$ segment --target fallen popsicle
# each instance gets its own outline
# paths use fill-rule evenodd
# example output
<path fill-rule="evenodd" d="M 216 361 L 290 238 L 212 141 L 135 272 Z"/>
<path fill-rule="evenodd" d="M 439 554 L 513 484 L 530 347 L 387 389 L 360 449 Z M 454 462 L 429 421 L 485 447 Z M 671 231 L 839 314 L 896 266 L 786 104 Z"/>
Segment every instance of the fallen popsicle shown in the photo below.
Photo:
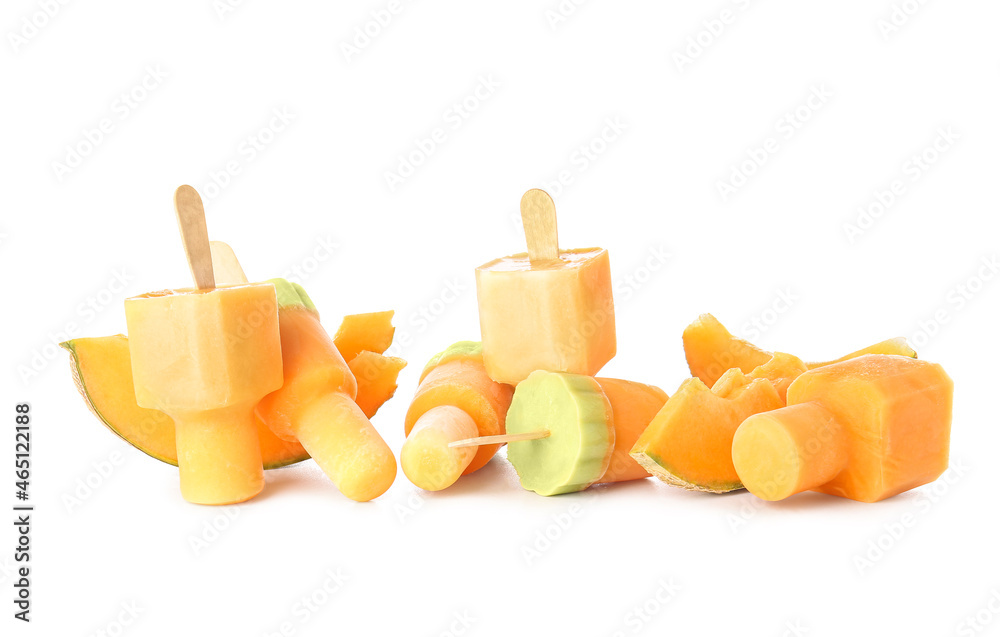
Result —
<path fill-rule="evenodd" d="M 405 424 L 406 440 L 401 451 L 400 460 L 404 473 L 413 484 L 425 490 L 436 491 L 452 485 L 463 475 L 474 472 L 486 464 L 499 448 L 500 444 L 484 444 L 480 446 L 452 447 L 450 443 L 479 436 L 504 434 L 506 414 L 514 392 L 511 386 L 491 380 L 484 370 L 481 343 L 464 341 L 452 345 L 432 358 L 423 371 L 417 391 L 406 415 Z"/>
<path fill-rule="evenodd" d="M 788 407 L 748 417 L 737 430 L 732 445 L 733 462 L 744 487 L 764 500 L 781 500 L 801 491 L 812 490 L 865 502 L 875 502 L 935 480 L 948 466 L 953 384 L 940 365 L 906 357 L 891 355 L 867 355 L 805 372 L 792 383 L 787 391 Z"/>
<path fill-rule="evenodd" d="M 262 461 L 253 409 L 259 399 L 282 385 L 282 364 L 275 287 L 270 283 L 217 287 L 214 278 L 202 203 L 198 193 L 188 185 L 179 187 L 174 198 L 180 228 L 196 288 L 155 292 L 125 300 L 131 362 L 137 405 L 166 412 L 175 422 L 177 456 L 182 494 L 189 502 L 221 505 L 247 500 L 260 492 L 264 485 Z"/>
<path fill-rule="evenodd" d="M 600 248 L 559 251 L 555 210 L 551 197 L 543 191 L 534 188 L 525 193 L 521 201 L 521 213 L 529 252 L 496 259 L 477 268 L 476 279 L 484 361 L 487 373 L 495 381 L 516 385 L 536 369 L 594 376 L 616 353 L 615 319 L 608 252 Z"/>
<path fill-rule="evenodd" d="M 640 479 L 650 475 L 629 456 L 629 450 L 650 421 L 667 400 L 667 395 L 658 388 L 636 382 L 537 370 L 517 386 L 507 417 L 505 435 L 479 437 L 450 443 L 455 447 L 485 444 L 508 443 L 507 457 L 518 473 L 522 486 L 541 495 L 554 495 L 582 490 L 594 484 Z"/>
<path fill-rule="evenodd" d="M 396 478 L 396 462 L 392 452 L 356 402 L 357 382 L 344 358 L 320 323 L 317 310 L 301 286 L 282 279 L 273 279 L 272 283 L 276 291 L 279 305 L 278 315 L 284 382 L 280 388 L 264 397 L 256 406 L 256 413 L 279 438 L 298 441 L 345 496 L 357 501 L 368 501 L 384 493 Z M 241 267 L 229 247 L 213 241 L 213 259 L 228 276 L 246 279 Z"/>

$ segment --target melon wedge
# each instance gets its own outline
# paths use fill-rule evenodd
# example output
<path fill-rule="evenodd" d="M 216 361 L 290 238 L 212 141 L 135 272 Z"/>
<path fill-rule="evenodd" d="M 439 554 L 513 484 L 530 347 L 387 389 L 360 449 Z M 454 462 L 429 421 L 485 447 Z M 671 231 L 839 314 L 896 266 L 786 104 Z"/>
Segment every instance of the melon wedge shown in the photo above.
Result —
<path fill-rule="evenodd" d="M 708 386 L 713 386 L 728 369 L 737 368 L 748 374 L 771 359 L 773 354 L 733 335 L 712 314 L 702 314 L 683 331 L 683 339 L 685 354 L 692 375 L 700 379 Z M 917 354 L 901 336 L 880 342 L 832 361 L 805 363 L 809 370 L 869 354 L 897 355 L 916 358 Z"/>
<path fill-rule="evenodd" d="M 347 363 L 357 381 L 358 391 L 355 401 L 369 419 L 373 417 L 380 407 L 393 396 L 397 388 L 398 373 L 408 364 L 404 359 L 396 357 L 388 357 L 378 353 L 366 350 L 361 352 Z"/>
<path fill-rule="evenodd" d="M 350 362 L 362 352 L 366 351 L 383 354 L 391 344 L 394 336 L 394 328 L 391 321 L 395 312 L 391 311 L 376 312 L 350 315 L 345 316 L 333 339 L 336 346 L 346 361 Z"/>
<path fill-rule="evenodd" d="M 685 380 L 678 392 L 662 407 L 631 449 L 631 455 L 645 470 L 670 484 L 688 489 L 719 493 L 731 491 L 742 487 L 733 462 L 731 452 L 733 436 L 740 425 L 748 416 L 784 407 L 787 388 L 807 370 L 807 365 L 795 356 L 777 352 L 768 361 L 746 374 L 738 368 L 730 368 L 710 389 L 699 378 Z"/>
<path fill-rule="evenodd" d="M 772 382 L 766 378 L 746 379 L 738 369 L 734 369 L 719 388 L 710 389 L 697 377 L 683 382 L 677 392 L 670 397 L 634 445 L 630 454 L 646 471 L 669 484 L 686 489 L 717 493 L 722 493 L 743 488 L 732 461 L 731 452 L 733 437 L 740 424 L 751 415 L 785 406 Z"/>
<path fill-rule="evenodd" d="M 157 410 L 139 407 L 135 399 L 130 356 L 127 338 L 122 335 L 104 337 L 75 339 L 61 344 L 71 354 L 71 368 L 76 385 L 90 410 L 114 433 L 133 446 L 154 458 L 176 466 L 177 458 L 174 423 L 170 417 Z M 298 443 L 281 441 L 258 419 L 258 432 L 264 469 L 272 469 L 287 466 L 308 459 L 308 455 Z"/>

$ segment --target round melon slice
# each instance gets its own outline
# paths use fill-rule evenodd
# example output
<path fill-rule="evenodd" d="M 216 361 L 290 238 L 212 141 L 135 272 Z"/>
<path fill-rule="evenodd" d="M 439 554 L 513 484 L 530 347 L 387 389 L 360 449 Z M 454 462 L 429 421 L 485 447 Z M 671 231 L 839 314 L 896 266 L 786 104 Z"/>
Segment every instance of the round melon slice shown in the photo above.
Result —
<path fill-rule="evenodd" d="M 170 417 L 157 410 L 139 407 L 135 400 L 128 341 L 124 335 L 75 339 L 61 344 L 71 354 L 71 368 L 78 390 L 92 412 L 114 433 L 133 446 L 154 458 L 176 466 L 177 460 L 174 423 Z M 287 466 L 308 459 L 309 455 L 299 443 L 280 440 L 258 419 L 258 431 L 264 468 L 271 469 Z"/>
<path fill-rule="evenodd" d="M 508 442 L 507 457 L 516 470 L 524 488 L 546 496 L 580 491 L 598 481 L 608 469 L 615 443 L 612 409 L 609 401 L 598 382 L 594 378 L 575 374 L 535 371 L 518 384 L 506 420 L 506 434 L 521 434 L 546 430 L 550 435 L 539 439 Z"/>

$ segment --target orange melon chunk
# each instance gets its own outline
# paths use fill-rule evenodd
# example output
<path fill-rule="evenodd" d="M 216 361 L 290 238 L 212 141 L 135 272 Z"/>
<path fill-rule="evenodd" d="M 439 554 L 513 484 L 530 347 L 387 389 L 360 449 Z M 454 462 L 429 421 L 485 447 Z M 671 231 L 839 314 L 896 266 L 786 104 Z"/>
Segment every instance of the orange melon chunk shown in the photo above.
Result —
<path fill-rule="evenodd" d="M 743 339 L 733 336 L 712 314 L 702 314 L 683 331 L 684 350 L 692 375 L 700 379 L 708 386 L 712 386 L 728 369 L 737 368 L 748 374 L 757 367 L 771 360 L 772 354 Z M 891 354 L 916 358 L 916 353 L 901 337 L 880 342 L 832 361 L 806 363 L 807 368 L 812 369 L 854 358 L 867 354 Z"/>
<path fill-rule="evenodd" d="M 734 466 L 731 453 L 733 436 L 741 423 L 750 415 L 783 407 L 783 402 L 772 382 L 766 378 L 747 379 L 739 369 L 734 369 L 717 387 L 710 389 L 698 378 L 687 379 L 656 415 L 632 448 L 631 455 L 644 469 L 669 484 L 687 489 L 718 493 L 728 492 L 742 487 Z"/>
<path fill-rule="evenodd" d="M 361 352 L 366 351 L 382 354 L 388 349 L 392 342 L 395 328 L 391 324 L 394 311 L 385 311 L 350 315 L 346 315 L 334 336 L 333 341 L 345 360 L 350 361 L 357 357 Z"/>
<path fill-rule="evenodd" d="M 394 395 L 397 388 L 397 380 L 399 372 L 407 365 L 406 361 L 397 357 L 388 357 L 372 351 L 363 351 L 348 362 L 348 366 L 356 378 L 358 389 L 355 401 L 369 419 L 373 417 L 380 407 Z"/>

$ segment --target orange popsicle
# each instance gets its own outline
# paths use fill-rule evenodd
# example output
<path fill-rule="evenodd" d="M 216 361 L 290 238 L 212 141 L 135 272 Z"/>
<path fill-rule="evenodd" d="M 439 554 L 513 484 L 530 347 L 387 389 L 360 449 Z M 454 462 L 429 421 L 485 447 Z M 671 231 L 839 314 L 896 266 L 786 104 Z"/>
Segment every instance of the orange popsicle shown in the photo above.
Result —
<path fill-rule="evenodd" d="M 301 288 L 283 279 L 274 279 L 279 305 L 278 317 L 284 378 L 281 388 L 269 394 L 257 405 L 256 413 L 278 437 L 287 440 L 298 440 L 345 496 L 357 501 L 368 501 L 384 493 L 397 475 L 394 455 L 356 402 L 357 383 L 342 355 L 320 323 L 315 307 Z"/>
<path fill-rule="evenodd" d="M 605 249 L 558 250 L 554 204 L 548 194 L 536 189 L 526 192 L 520 204 L 529 252 L 496 259 L 477 268 L 476 281 L 485 366 L 491 378 L 499 382 L 517 384 L 535 370 L 572 373 L 593 376 L 616 354 L 615 321 L 609 255 Z"/>
<path fill-rule="evenodd" d="M 499 448 L 498 444 L 456 448 L 449 447 L 449 443 L 479 436 L 504 434 L 506 413 L 511 401 L 514 388 L 490 379 L 483 364 L 482 349 L 478 342 L 458 342 L 432 358 L 424 370 L 415 396 L 407 412 L 405 422 L 406 441 L 402 449 L 400 459 L 404 473 L 417 487 L 433 491 L 448 487 L 463 475 L 474 472 L 486 464 Z"/>
<path fill-rule="evenodd" d="M 875 502 L 935 480 L 948 466 L 953 384 L 940 365 L 906 357 L 890 355 L 867 355 L 805 372 L 788 387 L 788 407 L 751 416 L 741 424 L 734 437 L 732 449 L 734 466 L 746 489 L 765 500 L 779 500 L 808 489 L 865 502 Z"/>
<path fill-rule="evenodd" d="M 630 454 L 631 449 L 642 433 L 666 402 L 668 397 L 664 391 L 657 387 L 636 382 L 609 378 L 595 378 L 611 404 L 615 438 L 614 448 L 608 469 L 597 483 L 618 482 L 645 478 L 651 476 Z"/>

